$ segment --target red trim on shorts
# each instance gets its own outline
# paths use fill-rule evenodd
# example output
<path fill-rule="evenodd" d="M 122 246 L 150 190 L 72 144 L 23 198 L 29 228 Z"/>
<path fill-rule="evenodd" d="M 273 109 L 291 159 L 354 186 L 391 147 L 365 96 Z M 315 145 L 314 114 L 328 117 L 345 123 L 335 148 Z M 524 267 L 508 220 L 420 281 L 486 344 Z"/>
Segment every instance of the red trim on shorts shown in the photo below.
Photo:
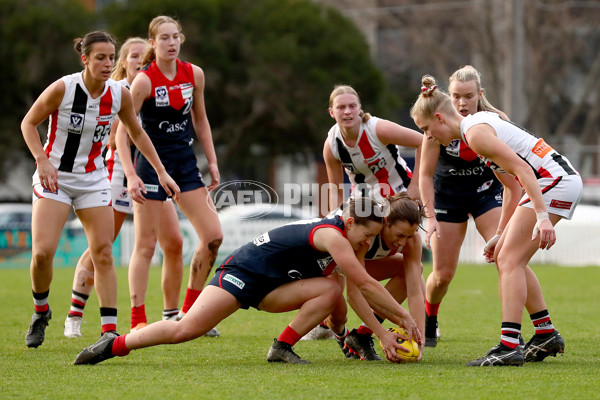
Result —
<path fill-rule="evenodd" d="M 558 184 L 562 179 L 562 177 L 558 177 L 549 185 L 541 189 L 542 194 L 544 194 L 553 188 L 558 185 Z M 531 201 L 530 198 L 528 198 L 519 203 L 519 206 L 526 204 Z"/>
<path fill-rule="evenodd" d="M 220 274 L 218 280 L 220 289 L 221 288 L 223 288 L 222 283 L 222 278 L 225 271 L 223 270 Z M 222 265 L 227 265 L 229 262 L 233 257 L 234 256 L 230 256 Z"/>

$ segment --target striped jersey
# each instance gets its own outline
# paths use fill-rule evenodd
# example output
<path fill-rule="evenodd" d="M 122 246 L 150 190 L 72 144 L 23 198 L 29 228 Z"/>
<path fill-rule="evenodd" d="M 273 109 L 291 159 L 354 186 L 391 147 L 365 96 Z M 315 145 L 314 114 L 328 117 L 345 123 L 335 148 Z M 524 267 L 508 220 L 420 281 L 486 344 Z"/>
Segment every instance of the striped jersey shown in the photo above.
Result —
<path fill-rule="evenodd" d="M 398 147 L 392 144 L 384 145 L 379 139 L 376 132 L 376 125 L 380 118 L 372 117 L 366 122 L 361 122 L 358 138 L 355 147 L 350 147 L 345 143 L 338 124 L 334 125 L 328 132 L 329 145 L 335 158 L 341 162 L 349 179 L 353 186 L 352 195 L 356 197 L 360 196 L 372 198 L 377 201 L 382 201 L 386 196 L 405 191 L 412 177 L 412 172 L 408 167 L 404 159 L 400 156 Z"/>
<path fill-rule="evenodd" d="M 568 175 L 578 175 L 578 173 L 573 167 L 567 158 L 558 153 L 541 138 L 537 138 L 527 131 L 511 122 L 503 120 L 498 114 L 490 112 L 478 112 L 464 118 L 461 122 L 460 127 L 462 139 L 468 144 L 466 136 L 469 129 L 474 126 L 480 124 L 486 124 L 492 127 L 495 131 L 498 138 L 507 145 L 521 158 L 530 165 L 535 174 L 537 179 L 546 178 L 555 178 Z M 487 166 L 497 171 L 504 172 L 500 167 L 487 158 L 480 155 L 479 157 L 484 161 Z"/>
<path fill-rule="evenodd" d="M 323 228 L 333 228 L 343 233 L 345 229 L 344 221 L 339 217 L 307 220 L 290 223 L 266 232 L 238 249 L 226 258 L 226 263 L 233 263 L 239 268 L 247 269 L 255 273 L 263 274 L 267 277 L 278 279 L 290 278 L 294 279 L 303 279 L 329 275 L 335 270 L 336 264 L 330 254 L 319 250 L 314 246 L 313 237 L 317 230 Z"/>
<path fill-rule="evenodd" d="M 62 77 L 65 87 L 64 96 L 57 110 L 50 115 L 48 138 L 44 146 L 45 152 L 53 166 L 58 170 L 78 174 L 88 173 L 105 167 L 104 160 L 102 154 L 106 145 L 113 120 L 121 108 L 121 85 L 111 79 L 106 82 L 103 93 L 93 100 L 83 82 L 83 76 L 80 72 Z"/>
<path fill-rule="evenodd" d="M 147 133 L 155 146 L 190 145 L 192 140 L 191 136 L 192 124 L 190 112 L 193 104 L 193 93 L 195 85 L 192 64 L 177 59 L 177 73 L 173 80 L 168 79 L 160 70 L 154 61 L 139 72 L 148 75 L 152 85 L 150 97 L 144 100 L 140 113 L 143 128 Z"/>

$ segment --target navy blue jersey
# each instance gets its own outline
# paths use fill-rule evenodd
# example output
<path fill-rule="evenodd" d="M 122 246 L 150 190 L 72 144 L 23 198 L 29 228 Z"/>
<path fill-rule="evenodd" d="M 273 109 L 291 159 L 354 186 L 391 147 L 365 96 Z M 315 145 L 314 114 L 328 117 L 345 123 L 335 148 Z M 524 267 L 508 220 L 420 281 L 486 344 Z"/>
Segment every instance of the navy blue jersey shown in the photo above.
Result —
<path fill-rule="evenodd" d="M 314 247 L 313 238 L 315 232 L 321 228 L 333 228 L 343 233 L 345 226 L 341 217 L 329 218 L 308 220 L 291 223 L 271 230 L 261 235 L 238 249 L 225 259 L 225 264 L 232 264 L 239 268 L 248 270 L 267 278 L 282 280 L 289 280 L 304 279 L 330 275 L 336 267 L 335 263 L 329 253 L 318 250 Z"/>
<path fill-rule="evenodd" d="M 144 100 L 140 113 L 143 128 L 151 139 L 155 147 L 190 145 L 192 124 L 190 112 L 193 104 L 193 92 L 195 85 L 192 64 L 177 60 L 177 74 L 173 80 L 168 80 L 153 61 L 140 72 L 146 74 L 150 79 L 152 86 L 150 97 Z"/>
<path fill-rule="evenodd" d="M 485 193 L 487 191 L 493 192 L 502 185 L 496 178 L 492 170 L 489 168 L 479 159 L 477 154 L 472 150 L 461 140 L 455 139 L 446 147 L 440 144 L 440 153 L 435 172 L 433 177 L 435 193 L 455 197 L 469 197 Z"/>

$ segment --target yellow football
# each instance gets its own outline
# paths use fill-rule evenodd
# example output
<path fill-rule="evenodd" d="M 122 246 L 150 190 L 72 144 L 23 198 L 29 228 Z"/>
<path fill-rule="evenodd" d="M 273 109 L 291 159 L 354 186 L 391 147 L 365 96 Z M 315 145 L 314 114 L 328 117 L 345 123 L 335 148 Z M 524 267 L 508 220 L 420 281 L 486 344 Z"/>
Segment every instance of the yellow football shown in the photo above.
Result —
<path fill-rule="evenodd" d="M 398 339 L 398 343 L 409 352 L 405 352 L 401 350 L 397 350 L 397 354 L 403 358 L 407 362 L 414 362 L 418 361 L 420 354 L 418 343 L 413 339 L 410 343 L 408 340 Z M 389 329 L 389 331 L 398 333 L 408 337 L 408 333 L 405 328 L 393 327 Z M 382 349 L 384 348 L 380 340 L 380 345 Z"/>

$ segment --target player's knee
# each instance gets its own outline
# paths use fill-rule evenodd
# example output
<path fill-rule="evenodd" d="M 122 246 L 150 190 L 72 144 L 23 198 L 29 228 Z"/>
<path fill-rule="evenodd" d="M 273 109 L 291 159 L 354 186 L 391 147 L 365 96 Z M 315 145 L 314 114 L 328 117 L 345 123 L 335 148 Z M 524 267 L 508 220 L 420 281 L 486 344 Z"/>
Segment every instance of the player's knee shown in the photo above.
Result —
<path fill-rule="evenodd" d="M 181 235 L 175 235 L 169 237 L 166 241 L 159 243 L 165 255 L 176 254 L 181 254 L 183 246 L 183 239 Z"/>
<path fill-rule="evenodd" d="M 32 268 L 40 268 L 42 269 L 48 266 L 52 265 L 53 258 L 55 253 L 45 248 L 40 249 L 35 247 L 32 251 Z"/>
<path fill-rule="evenodd" d="M 93 254 L 93 261 L 94 267 L 99 269 L 108 268 L 112 268 L 113 266 L 112 247 L 112 243 L 108 242 L 100 245 L 94 249 Z"/>

